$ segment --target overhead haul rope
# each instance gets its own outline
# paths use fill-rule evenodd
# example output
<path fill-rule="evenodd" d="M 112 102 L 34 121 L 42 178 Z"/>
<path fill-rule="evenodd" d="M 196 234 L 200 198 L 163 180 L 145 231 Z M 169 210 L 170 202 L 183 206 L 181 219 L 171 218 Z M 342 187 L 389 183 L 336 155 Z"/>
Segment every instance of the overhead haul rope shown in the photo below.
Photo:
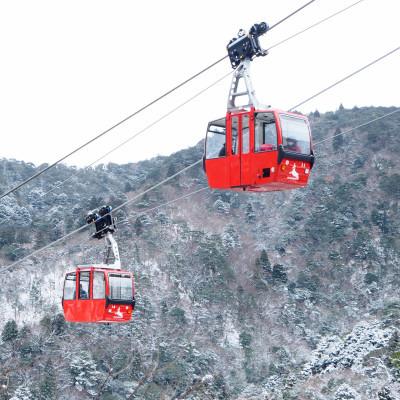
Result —
<path fill-rule="evenodd" d="M 208 189 L 208 186 L 204 186 L 199 189 L 197 189 L 193 191 L 178 197 L 161 204 L 158 205 L 141 211 L 136 213 L 135 215 L 129 215 L 125 218 L 117 221 L 118 225 L 121 225 L 126 223 L 132 220 L 132 219 L 145 214 L 148 214 L 160 208 L 168 206 L 177 202 L 181 200 L 183 200 L 201 192 L 202 192 L 207 189 Z M 91 240 L 91 239 L 90 235 L 86 240 L 82 241 L 81 244 Z M 101 232 L 108 229 L 107 228 L 107 227 L 99 231 L 97 232 Z"/>
<path fill-rule="evenodd" d="M 0 273 L 1 273 L 15 266 L 32 257 L 42 251 L 46 250 L 54 245 L 63 241 L 69 237 L 89 227 L 92 224 L 88 224 L 82 226 L 45 246 L 18 260 L 11 264 L 0 269 Z M 145 194 L 171 180 L 190 169 L 199 164 L 204 160 L 200 159 L 179 171 L 173 175 L 167 178 L 137 195 L 133 198 L 123 203 L 119 206 L 114 209 L 114 212 L 118 210 L 137 199 Z M 395 112 L 399 112 L 400 110 L 395 110 L 397 111 L 388 113 L 383 116 L 376 118 L 344 132 L 343 134 L 349 133 L 361 127 L 363 127 L 376 121 L 390 116 L 394 114 Z M 157 208 L 170 204 L 176 201 L 181 199 L 186 198 L 201 191 L 206 189 L 207 187 L 202 188 L 161 205 L 148 210 L 145 212 L 150 212 Z M 127 217 L 126 221 L 134 217 Z M 319 144 L 323 141 L 321 141 L 316 144 Z M 121 221 L 125 223 L 125 220 Z M 332 137 L 328 139 L 332 139 Z"/>
<path fill-rule="evenodd" d="M 327 141 L 333 140 L 337 137 L 341 136 L 346 135 L 359 129 L 375 122 L 391 116 L 399 112 L 400 112 L 400 109 L 398 109 L 371 120 L 365 123 L 363 123 L 357 126 L 339 133 L 333 135 L 324 139 L 314 143 L 314 146 L 316 146 Z M 322 167 L 326 167 L 330 168 L 335 165 L 339 164 L 343 162 L 343 159 L 338 161 L 331 164 L 322 163 Z M 384 133 L 388 133 L 393 131 L 396 129 L 391 129 L 387 131 Z M 323 154 L 324 156 L 328 154 L 333 154 L 330 152 L 326 152 L 328 153 Z M 320 154 L 318 158 L 322 157 L 321 156 Z"/>
<path fill-rule="evenodd" d="M 374 119 L 367 122 L 346 130 L 342 131 L 331 136 L 321 140 L 313 143 L 314 147 L 324 142 L 328 141 L 333 140 L 337 137 L 346 135 L 356 130 L 372 123 L 388 117 L 400 112 L 400 108 L 395 110 L 387 113 Z M 395 128 L 393 128 L 386 131 L 385 133 L 393 132 L 394 131 L 399 129 L 399 127 Z M 337 164 L 341 162 L 341 161 L 337 162 L 333 163 L 335 164 L 325 164 L 325 166 L 332 166 Z M 331 152 L 327 152 L 322 154 L 323 157 L 324 156 L 328 154 L 332 154 Z M 321 155 L 318 156 L 320 159 Z M 341 128 L 336 126 L 336 128 Z M 319 161 L 319 165 L 321 165 L 320 163 Z"/>
<path fill-rule="evenodd" d="M 333 155 L 336 154 L 341 153 L 339 154 L 343 157 L 341 158 L 345 157 L 345 154 L 341 151 L 326 151 L 326 152 L 318 154 L 318 165 L 322 167 L 330 168 L 336 165 L 343 163 L 343 159 L 337 158 L 339 159 L 334 162 L 331 161 L 329 164 L 326 160 L 321 160 L 321 158 L 326 156 L 329 154 Z M 386 135 L 395 131 L 399 131 L 400 127 L 396 127 L 386 130 L 385 131 L 385 135 Z M 341 136 L 342 133 L 331 136 L 333 140 L 335 136 Z M 348 148 L 348 144 L 344 144 L 341 148 Z M 351 129 L 350 131 L 348 131 L 342 132 L 345 134 L 350 133 Z"/>
<path fill-rule="evenodd" d="M 206 186 L 186 194 L 165 203 L 159 204 L 160 205 L 144 210 L 137 214 L 141 214 L 139 215 L 147 214 L 158 209 L 172 204 L 178 201 L 188 198 L 193 195 L 202 192 L 209 188 Z M 347 134 L 355 130 L 382 119 L 392 115 L 400 111 L 400 109 L 389 113 L 365 123 L 359 125 L 351 129 L 349 129 L 341 133 L 315 143 L 317 145 L 328 140 L 332 139 L 337 136 Z M 129 216 L 123 220 L 117 222 L 120 224 L 123 224 L 131 220 L 138 215 L 132 215 L 134 216 Z M 104 382 L 107 382 L 110 378 L 114 380 L 114 374 L 110 373 L 106 378 Z M 92 237 L 88 237 L 84 242 L 88 242 Z M 84 343 L 90 345 L 89 340 L 85 340 Z M 329 175 L 324 175 L 318 177 L 322 178 Z M 121 370 L 116 374 L 118 374 L 123 370 Z M 357 174 L 351 174 L 354 176 Z M 124 367 L 123 371 L 126 367 Z"/>
<path fill-rule="evenodd" d="M 87 228 L 95 222 L 93 222 L 90 224 L 84 225 L 68 233 L 62 237 L 34 251 L 28 255 L 19 260 L 18 260 L 11 264 L 0 269 L 0 273 L 5 271 L 20 263 L 51 247 L 54 245 L 63 241 L 67 238 Z M 201 163 L 203 159 L 200 159 L 167 178 L 147 189 L 113 209 L 113 213 L 114 212 L 131 203 L 140 197 L 164 184 L 178 176 L 184 172 L 188 170 Z"/>
<path fill-rule="evenodd" d="M 60 242 L 78 232 L 88 227 L 90 225 L 84 225 L 79 228 L 67 234 L 61 238 L 35 251 L 19 260 L 18 260 L 11 264 L 0 269 L 0 273 L 18 264 L 40 252 Z M 134 198 L 127 201 L 123 203 L 119 206 L 114 209 L 114 212 L 126 205 L 130 203 L 139 197 L 151 191 L 186 171 L 201 163 L 202 159 L 197 161 L 179 171 L 173 175 L 167 178 L 134 197 Z M 353 76 L 370 66 L 385 58 L 387 56 L 400 49 L 400 47 L 396 48 L 398 49 L 393 50 L 385 55 L 374 61 L 359 69 L 353 73 L 338 81 L 334 84 L 303 101 L 301 104 L 303 104 L 308 101 L 323 93 Z"/>
<path fill-rule="evenodd" d="M 319 25 L 324 22 L 325 22 L 342 13 L 357 5 L 366 0 L 359 0 L 354 3 L 332 14 L 313 24 L 282 40 L 271 46 L 267 49 L 268 51 L 288 41 L 293 38 L 294 38 L 303 33 Z"/>
<path fill-rule="evenodd" d="M 294 110 L 298 107 L 315 98 L 321 94 L 327 91 L 341 83 L 352 77 L 371 66 L 380 61 L 399 50 L 400 50 L 400 46 L 399 46 L 380 57 L 374 60 L 355 71 L 350 74 L 339 80 L 322 90 L 303 101 L 299 103 L 292 107 L 289 111 L 293 111 Z"/>
<path fill-rule="evenodd" d="M 176 86 L 166 92 L 131 114 L 96 136 L 59 159 L 19 184 L 0 195 L 0 199 L 16 191 L 45 172 L 57 165 L 69 157 L 100 138 L 148 108 L 174 92 L 199 76 L 212 68 L 227 58 L 229 57 L 226 55 L 185 80 Z M 312 3 L 317 0 L 311 0 L 293 12 L 270 27 L 269 30 L 274 28 Z"/>
<path fill-rule="evenodd" d="M 396 113 L 400 112 L 400 109 L 398 109 L 376 118 L 366 123 L 361 124 L 355 127 L 345 131 L 339 133 L 314 143 L 315 146 L 320 144 L 326 141 L 332 140 L 337 137 L 340 136 L 350 133 L 355 130 L 370 124 L 374 122 L 382 119 L 392 115 Z"/>
<path fill-rule="evenodd" d="M 216 85 L 227 77 L 232 74 L 232 70 L 230 72 L 208 86 L 174 108 L 169 111 L 165 114 L 142 129 L 131 136 L 127 139 L 116 146 L 92 162 L 84 168 L 89 168 L 106 157 L 112 153 L 125 145 L 160 122 L 165 119 L 178 110 L 195 99 L 208 90 Z M 74 177 L 78 175 L 78 173 L 74 173 L 56 186 L 51 189 L 42 195 L 43 197 L 64 185 L 68 181 Z"/>
<path fill-rule="evenodd" d="M 233 73 L 231 70 L 227 75 L 225 75 L 206 88 L 199 92 L 195 95 L 185 101 L 175 108 L 171 110 L 163 116 L 130 137 L 126 140 L 115 147 L 88 165 L 87 167 L 89 167 L 100 161 L 104 158 L 132 140 L 152 127 L 200 95 L 206 91 L 214 86 L 226 77 Z M 360 0 L 347 7 L 340 10 L 300 31 L 277 43 L 268 48 L 267 51 L 280 45 L 299 35 L 324 22 L 358 4 L 365 0 Z M 75 173 L 61 182 L 48 191 L 42 194 L 41 197 L 43 197 L 57 189 L 61 187 L 67 182 L 79 173 Z M 3 220 L 3 223 L 10 219 L 10 217 Z"/>
<path fill-rule="evenodd" d="M 87 168 L 92 166 L 135 138 L 149 129 L 185 105 L 193 100 L 206 91 L 211 88 L 231 74 L 235 71 L 231 71 L 219 79 L 212 84 L 184 102 L 180 105 L 175 108 L 171 110 L 163 116 L 130 137 L 126 140 L 115 147 L 85 167 Z M 296 33 L 291 35 L 285 39 L 269 47 L 266 51 L 270 50 L 281 45 L 307 31 L 336 16 L 346 11 L 356 5 L 366 0 L 358 0 L 358 1 L 344 8 L 301 30 Z M 78 171 L 58 184 L 48 191 L 42 194 L 41 197 L 43 197 L 57 189 L 61 187 L 67 182 L 74 177 L 78 175 Z"/>

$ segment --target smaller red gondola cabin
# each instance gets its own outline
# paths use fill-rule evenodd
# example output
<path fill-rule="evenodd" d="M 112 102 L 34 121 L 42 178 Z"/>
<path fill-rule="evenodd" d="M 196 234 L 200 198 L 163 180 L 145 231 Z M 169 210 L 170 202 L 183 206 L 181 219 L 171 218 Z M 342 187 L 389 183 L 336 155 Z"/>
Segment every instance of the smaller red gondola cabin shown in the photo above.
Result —
<path fill-rule="evenodd" d="M 214 189 L 245 190 L 260 192 L 294 189 L 306 186 L 314 160 L 310 127 L 306 116 L 296 113 L 283 111 L 260 105 L 257 101 L 250 77 L 250 63 L 256 56 L 264 56 L 268 53 L 260 47 L 258 37 L 268 31 L 268 25 L 264 22 L 252 26 L 248 34 L 241 30 L 238 37 L 231 40 L 227 47 L 232 67 L 235 69 L 229 93 L 226 117 L 210 122 L 208 126 L 203 163 L 209 186 Z M 239 103 L 244 97 L 246 101 Z"/>
<path fill-rule="evenodd" d="M 130 322 L 134 308 L 134 298 L 135 298 L 133 277 L 131 272 L 113 269 L 100 268 L 97 266 L 84 265 L 86 266 L 78 266 L 75 271 L 68 272 L 66 275 L 64 285 L 63 306 L 65 319 L 70 322 L 84 322 L 88 323 L 105 322 Z"/>
<path fill-rule="evenodd" d="M 66 321 L 71 322 L 94 323 L 109 323 L 114 322 L 118 323 L 129 322 L 134 311 L 135 301 L 134 281 L 132 272 L 121 270 L 118 246 L 113 236 L 115 225 L 110 206 L 102 206 L 99 211 L 89 213 L 86 219 L 87 223 L 95 224 L 96 232 L 91 236 L 98 239 L 104 238 L 106 243 L 105 259 L 103 264 L 85 265 L 78 266 L 74 271 L 68 272 L 65 277 L 62 304 Z"/>

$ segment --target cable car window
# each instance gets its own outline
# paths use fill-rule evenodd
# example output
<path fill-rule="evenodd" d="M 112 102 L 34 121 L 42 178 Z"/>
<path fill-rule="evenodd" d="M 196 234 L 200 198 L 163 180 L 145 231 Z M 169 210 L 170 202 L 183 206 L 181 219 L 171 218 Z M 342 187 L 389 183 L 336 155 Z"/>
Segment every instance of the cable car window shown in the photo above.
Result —
<path fill-rule="evenodd" d="M 255 151 L 257 152 L 272 151 L 277 150 L 277 135 L 275 119 L 273 113 L 257 113 L 256 119 L 255 130 Z"/>
<path fill-rule="evenodd" d="M 234 116 L 231 121 L 232 129 L 231 127 L 232 133 L 232 154 L 238 154 L 238 134 L 239 118 L 238 116 Z"/>
<path fill-rule="evenodd" d="M 243 115 L 242 120 L 242 154 L 248 154 L 250 150 L 250 144 L 249 125 L 249 116 L 247 115 Z"/>
<path fill-rule="evenodd" d="M 111 299 L 126 300 L 132 300 L 133 294 L 132 283 L 132 279 L 130 275 L 126 274 L 109 274 L 110 297 Z"/>
<path fill-rule="evenodd" d="M 309 155 L 310 153 L 310 137 L 308 125 L 304 119 L 294 117 L 286 115 L 280 115 L 280 119 L 282 128 L 282 134 L 283 146 L 284 150 L 286 150 Z"/>
<path fill-rule="evenodd" d="M 79 299 L 89 299 L 90 278 L 90 272 L 88 271 L 84 271 L 79 273 Z"/>
<path fill-rule="evenodd" d="M 75 299 L 76 285 L 76 273 L 70 273 L 66 275 L 64 286 L 64 300 L 73 300 Z"/>
<path fill-rule="evenodd" d="M 105 279 L 104 272 L 100 272 L 96 271 L 94 272 L 93 283 L 93 299 L 104 299 L 105 297 Z"/>
<path fill-rule="evenodd" d="M 208 129 L 206 143 L 206 158 L 208 159 L 217 158 L 221 157 L 226 156 L 226 133 L 225 118 L 217 120 L 210 123 Z"/>

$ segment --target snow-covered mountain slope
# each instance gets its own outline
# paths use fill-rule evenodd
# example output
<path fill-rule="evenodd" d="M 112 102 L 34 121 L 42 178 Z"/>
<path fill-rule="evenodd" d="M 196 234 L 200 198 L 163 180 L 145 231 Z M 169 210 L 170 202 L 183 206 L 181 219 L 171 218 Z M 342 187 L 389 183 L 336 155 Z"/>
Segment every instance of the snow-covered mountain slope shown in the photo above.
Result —
<path fill-rule="evenodd" d="M 400 157 L 400 113 L 316 146 L 317 159 L 308 188 L 290 192 L 262 194 L 224 192 L 204 190 L 188 198 L 150 212 L 146 211 L 204 186 L 206 182 L 200 165 L 119 211 L 118 239 L 123 266 L 135 273 L 138 305 L 131 324 L 106 326 L 65 324 L 61 315 L 62 275 L 76 264 L 102 261 L 102 243 L 89 240 L 89 232 L 83 232 L 5 272 L 0 273 L 0 323 L 2 331 L 0 352 L 0 398 L 17 400 L 28 399 L 284 399 L 335 400 L 354 399 L 399 399 L 400 360 L 399 323 L 400 243 L 399 239 Z M 0 202 L 0 265 L 5 266 L 82 225 L 85 212 L 106 203 L 116 206 L 202 157 L 202 148 L 201 144 L 170 156 L 127 165 L 111 164 L 88 170 L 59 166 Z M 372 107 L 311 115 L 315 143 L 386 113 L 392 109 Z M 13 160 L 0 161 L 0 192 L 34 173 L 39 167 Z"/>

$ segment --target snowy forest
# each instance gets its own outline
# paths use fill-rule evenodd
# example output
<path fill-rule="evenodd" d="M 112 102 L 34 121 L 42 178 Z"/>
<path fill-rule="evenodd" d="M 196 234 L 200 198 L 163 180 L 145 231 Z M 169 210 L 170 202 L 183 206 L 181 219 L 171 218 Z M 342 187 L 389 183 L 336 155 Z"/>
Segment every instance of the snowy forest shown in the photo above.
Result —
<path fill-rule="evenodd" d="M 86 212 L 105 204 L 116 207 L 203 157 L 203 143 L 168 156 L 125 165 L 109 164 L 86 168 L 59 165 L 0 201 L 0 400 L 102 399 L 187 400 L 215 399 L 278 400 L 400 400 L 400 211 L 400 131 L 400 112 L 343 135 L 347 130 L 397 109 L 378 107 L 345 109 L 341 104 L 335 112 L 309 114 L 315 145 L 316 160 L 307 188 L 275 193 L 256 193 L 209 190 L 201 163 L 116 211 L 118 240 L 123 268 L 134 273 L 136 292 L 136 308 L 129 324 L 71 324 L 64 320 L 61 303 L 64 274 L 77 265 L 102 262 L 103 243 L 90 239 L 90 230 L 82 231 L 8 269 L 11 264 L 85 224 Z M 18 160 L 0 159 L 0 192 L 4 192 L 45 167 Z M 178 199 L 194 191 L 198 192 L 189 197 Z"/>

